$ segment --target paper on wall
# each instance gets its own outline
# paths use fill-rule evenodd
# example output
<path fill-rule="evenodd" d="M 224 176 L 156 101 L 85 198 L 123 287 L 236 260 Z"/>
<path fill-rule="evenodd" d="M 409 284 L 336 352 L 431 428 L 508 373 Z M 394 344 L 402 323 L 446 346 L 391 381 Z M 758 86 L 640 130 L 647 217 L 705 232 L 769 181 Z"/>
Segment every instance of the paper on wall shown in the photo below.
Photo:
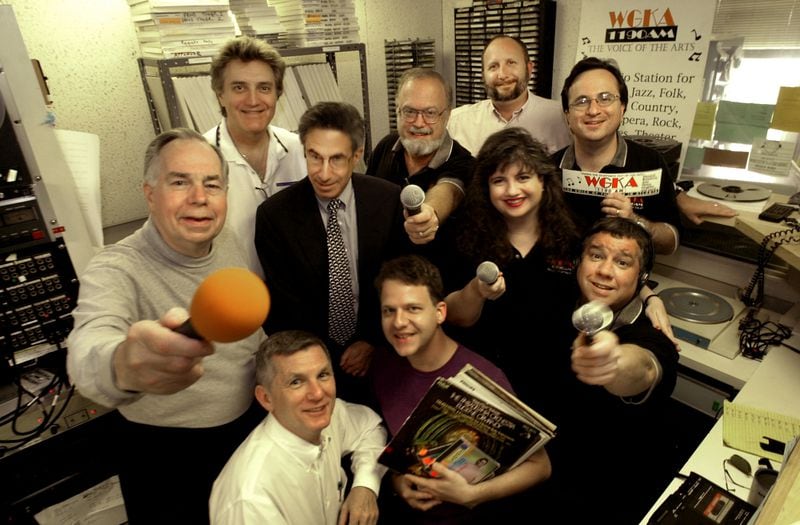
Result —
<path fill-rule="evenodd" d="M 99 250 L 104 246 L 103 239 L 101 205 L 99 135 L 69 130 L 55 129 L 55 133 L 67 164 L 73 176 L 78 195 L 79 204 L 87 227 L 92 245 Z"/>

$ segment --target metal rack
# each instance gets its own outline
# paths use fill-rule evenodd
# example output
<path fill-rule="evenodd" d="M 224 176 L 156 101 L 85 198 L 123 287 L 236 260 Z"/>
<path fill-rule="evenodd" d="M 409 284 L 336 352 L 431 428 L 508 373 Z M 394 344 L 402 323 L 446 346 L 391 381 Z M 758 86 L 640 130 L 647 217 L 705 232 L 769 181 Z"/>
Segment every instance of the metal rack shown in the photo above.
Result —
<path fill-rule="evenodd" d="M 403 73 L 408 69 L 416 67 L 435 68 L 435 41 L 431 39 L 414 39 L 416 40 L 385 41 L 386 76 L 387 82 L 389 122 L 391 131 L 397 131 L 395 101 L 397 93 L 398 82 Z"/>
<path fill-rule="evenodd" d="M 139 58 L 138 63 L 154 129 L 157 134 L 164 130 L 182 126 L 192 126 L 182 118 L 178 99 L 173 81 L 174 76 L 207 74 L 213 57 L 199 57 L 167 59 Z M 363 115 L 366 125 L 366 138 L 365 151 L 371 151 L 370 136 L 370 122 L 366 54 L 365 43 L 352 43 L 313 47 L 286 49 L 279 49 L 280 54 L 286 61 L 288 66 L 324 61 L 330 66 L 335 78 L 340 82 L 337 58 L 341 53 L 358 53 L 363 111 Z M 309 98 L 303 85 L 300 84 L 303 100 L 309 105 Z M 207 130 L 197 130 L 203 133 Z"/>
<path fill-rule="evenodd" d="M 529 85 L 530 89 L 539 96 L 550 98 L 551 93 L 555 31 L 555 3 L 551 0 L 523 0 L 514 2 L 504 2 L 500 4 L 486 4 L 454 9 L 456 77 L 456 106 L 474 103 L 486 98 L 482 72 L 482 54 L 486 42 L 495 35 L 504 34 L 519 37 L 527 46 L 530 58 L 535 63 L 535 70 Z"/>

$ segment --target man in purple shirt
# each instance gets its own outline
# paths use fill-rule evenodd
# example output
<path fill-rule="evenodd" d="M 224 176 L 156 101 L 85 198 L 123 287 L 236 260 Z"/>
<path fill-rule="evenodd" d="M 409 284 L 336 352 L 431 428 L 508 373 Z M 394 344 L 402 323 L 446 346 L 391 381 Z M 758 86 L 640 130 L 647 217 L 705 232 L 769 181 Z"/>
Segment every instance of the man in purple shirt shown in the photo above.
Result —
<path fill-rule="evenodd" d="M 510 385 L 504 373 L 489 361 L 459 344 L 445 334 L 441 327 L 447 312 L 440 273 L 434 265 L 420 256 L 404 256 L 385 263 L 375 281 L 380 296 L 383 333 L 394 350 L 383 349 L 376 352 L 371 371 L 374 388 L 380 408 L 391 434 L 395 434 L 437 377 L 449 377 L 456 374 L 465 364 L 470 363 L 510 390 Z M 385 505 L 395 507 L 381 513 L 395 519 L 397 523 L 448 523 L 452 524 L 481 523 L 475 519 L 491 508 L 491 516 L 497 516 L 497 505 L 483 505 L 521 492 L 547 479 L 550 474 L 550 463 L 545 449 L 541 449 L 520 466 L 492 479 L 471 486 L 462 476 L 435 463 L 433 469 L 438 475 L 435 479 L 393 472 L 389 477 L 393 491 L 405 504 L 392 505 L 392 501 L 384 501 Z"/>

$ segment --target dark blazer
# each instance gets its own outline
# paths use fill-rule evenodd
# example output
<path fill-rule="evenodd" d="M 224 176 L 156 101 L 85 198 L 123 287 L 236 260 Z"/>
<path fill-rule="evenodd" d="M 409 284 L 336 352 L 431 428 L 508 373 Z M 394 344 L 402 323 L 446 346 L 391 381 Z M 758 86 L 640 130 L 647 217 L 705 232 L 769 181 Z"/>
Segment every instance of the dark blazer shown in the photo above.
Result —
<path fill-rule="evenodd" d="M 319 336 L 334 348 L 327 336 L 328 280 L 326 234 L 316 198 L 308 177 L 273 195 L 259 206 L 256 216 L 255 244 L 272 300 L 270 312 L 264 326 L 268 334 L 287 329 L 302 329 Z M 376 344 L 383 340 L 380 322 L 379 298 L 373 284 L 382 262 L 410 250 L 411 244 L 403 228 L 402 206 L 399 199 L 400 187 L 384 180 L 354 173 L 352 179 L 355 200 L 358 235 L 358 266 L 359 300 L 358 322 L 354 341 L 363 340 Z"/>

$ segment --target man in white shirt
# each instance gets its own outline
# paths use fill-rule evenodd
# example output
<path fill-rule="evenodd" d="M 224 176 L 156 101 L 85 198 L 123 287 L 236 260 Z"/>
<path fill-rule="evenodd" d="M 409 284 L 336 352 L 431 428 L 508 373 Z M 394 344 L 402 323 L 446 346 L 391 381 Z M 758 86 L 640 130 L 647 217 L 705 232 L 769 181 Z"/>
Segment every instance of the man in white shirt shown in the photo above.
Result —
<path fill-rule="evenodd" d="M 229 41 L 221 48 L 210 67 L 212 87 L 218 99 L 223 118 L 219 124 L 204 134 L 205 138 L 220 149 L 228 165 L 229 175 L 228 199 L 231 204 L 227 222 L 228 227 L 238 235 L 247 251 L 249 268 L 263 277 L 263 273 L 253 243 L 255 231 L 255 210 L 265 199 L 306 176 L 307 172 L 303 149 L 297 134 L 271 124 L 279 98 L 283 92 L 283 81 L 286 65 L 280 54 L 262 39 L 243 36 Z"/>
<path fill-rule="evenodd" d="M 329 354 L 322 341 L 309 333 L 300 331 L 285 331 L 274 334 L 262 344 L 256 356 L 256 399 L 270 414 L 237 449 L 215 481 L 210 500 L 211 524 L 264 524 L 375 525 L 378 516 L 377 495 L 385 468 L 376 462 L 386 442 L 386 432 L 378 415 L 367 407 L 336 399 L 336 386 Z M 348 478 L 341 466 L 341 457 L 352 452 L 353 480 L 349 495 L 344 496 Z"/>
<path fill-rule="evenodd" d="M 552 154 L 570 143 L 570 135 L 562 114 L 559 102 L 534 95 L 527 87 L 535 67 L 530 58 L 525 44 L 518 38 L 506 35 L 497 35 L 490 40 L 484 51 L 482 59 L 483 78 L 488 98 L 475 104 L 466 105 L 453 109 L 448 124 L 448 130 L 453 139 L 470 151 L 475 157 L 489 135 L 506 127 L 520 127 L 526 130 Z"/>

